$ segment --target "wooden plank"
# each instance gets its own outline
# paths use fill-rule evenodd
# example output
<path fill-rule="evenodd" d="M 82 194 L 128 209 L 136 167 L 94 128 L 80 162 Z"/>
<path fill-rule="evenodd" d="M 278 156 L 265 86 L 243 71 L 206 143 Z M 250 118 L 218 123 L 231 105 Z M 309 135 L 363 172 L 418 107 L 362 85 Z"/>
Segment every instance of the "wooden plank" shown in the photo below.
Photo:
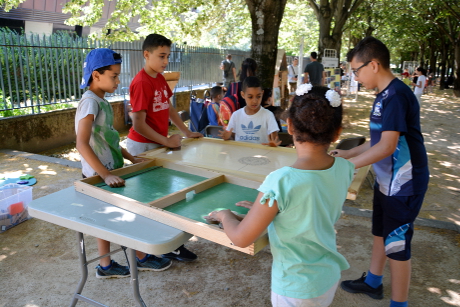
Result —
<path fill-rule="evenodd" d="M 367 165 L 358 169 L 358 170 L 348 190 L 347 199 L 354 200 L 356 200 L 359 191 L 366 178 L 369 171 L 371 167 L 371 165 Z"/>

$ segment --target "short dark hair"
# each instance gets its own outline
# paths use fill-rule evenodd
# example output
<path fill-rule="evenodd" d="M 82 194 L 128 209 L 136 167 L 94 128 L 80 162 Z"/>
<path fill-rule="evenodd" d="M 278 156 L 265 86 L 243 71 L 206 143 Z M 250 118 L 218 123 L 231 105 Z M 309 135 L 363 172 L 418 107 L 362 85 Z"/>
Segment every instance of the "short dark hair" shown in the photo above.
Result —
<path fill-rule="evenodd" d="M 215 87 L 211 88 L 210 93 L 211 99 L 213 99 L 219 95 L 222 95 L 223 94 L 223 90 L 221 86 L 213 86 Z"/>
<path fill-rule="evenodd" d="M 226 58 L 228 59 L 232 59 L 232 55 L 231 54 L 227 54 Z"/>
<path fill-rule="evenodd" d="M 257 63 L 254 59 L 250 58 L 246 58 L 242 63 L 241 68 L 240 78 L 240 82 L 244 82 L 245 78 L 249 76 L 255 76 L 257 68 Z"/>
<path fill-rule="evenodd" d="M 95 71 L 99 72 L 100 74 L 104 74 L 105 71 L 110 70 L 112 65 L 108 65 L 108 66 L 101 67 L 94 70 Z M 113 56 L 114 60 L 118 60 L 122 58 L 121 54 L 117 53 L 113 53 Z M 91 76 L 88 81 L 88 86 L 90 85 L 93 80 L 92 75 Z"/>
<path fill-rule="evenodd" d="M 325 95 L 329 88 L 321 86 L 315 86 L 306 94 L 299 96 L 295 96 L 291 105 L 288 111 L 288 116 L 292 124 L 294 131 L 294 137 L 297 142 L 308 142 L 323 145 L 330 144 L 335 138 L 339 130 L 342 126 L 342 116 L 343 110 L 341 105 L 337 107 L 332 107 Z"/>
<path fill-rule="evenodd" d="M 145 39 L 142 46 L 142 50 L 152 52 L 159 47 L 168 46 L 166 47 L 171 47 L 172 43 L 172 41 L 164 36 L 159 34 L 149 34 Z"/>
<path fill-rule="evenodd" d="M 243 83 L 242 90 L 244 93 L 247 89 L 248 88 L 261 88 L 261 84 L 259 79 L 257 77 L 253 76 L 250 76 L 246 78 Z"/>
<path fill-rule="evenodd" d="M 310 56 L 314 59 L 317 59 L 317 53 L 315 52 L 311 52 Z"/>
<path fill-rule="evenodd" d="M 364 63 L 376 59 L 384 69 L 389 69 L 390 61 L 390 53 L 388 49 L 384 43 L 377 39 L 371 36 L 368 36 L 360 41 L 355 47 L 348 52 L 347 57 L 347 61 L 350 62 L 355 58 L 360 62 Z"/>
<path fill-rule="evenodd" d="M 422 75 L 424 75 L 425 76 L 427 72 L 424 68 L 420 67 L 419 66 L 416 70 L 422 73 Z"/>
<path fill-rule="evenodd" d="M 261 103 L 263 106 L 268 104 L 266 103 L 268 99 L 272 96 L 272 89 L 270 88 L 265 88 L 262 90 L 264 90 L 262 98 L 262 103 Z"/>

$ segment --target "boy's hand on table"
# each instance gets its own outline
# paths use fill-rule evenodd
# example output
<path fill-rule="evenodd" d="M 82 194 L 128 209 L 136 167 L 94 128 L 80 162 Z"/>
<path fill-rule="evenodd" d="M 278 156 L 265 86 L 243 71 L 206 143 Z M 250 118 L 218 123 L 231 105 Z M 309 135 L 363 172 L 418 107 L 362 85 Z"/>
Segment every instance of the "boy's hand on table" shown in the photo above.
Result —
<path fill-rule="evenodd" d="M 182 136 L 178 134 L 174 134 L 170 136 L 169 135 L 167 142 L 166 147 L 172 148 L 176 148 L 181 146 L 181 142 Z"/>
<path fill-rule="evenodd" d="M 237 206 L 243 207 L 249 209 L 251 209 L 253 205 L 253 202 L 249 201 L 241 201 L 234 204 Z"/>
<path fill-rule="evenodd" d="M 119 177 L 112 174 L 109 174 L 109 175 L 104 178 L 103 178 L 105 183 L 109 186 L 112 187 L 120 187 L 125 186 L 125 180 Z"/>
<path fill-rule="evenodd" d="M 134 157 L 134 159 L 130 161 L 134 164 L 137 164 L 138 163 L 150 161 L 149 159 L 142 158 L 138 157 Z"/>
<path fill-rule="evenodd" d="M 225 140 L 231 139 L 230 138 L 233 132 L 233 128 L 232 127 L 229 131 L 225 130 L 221 130 L 218 132 L 218 136 Z"/>
<path fill-rule="evenodd" d="M 186 137 L 189 138 L 200 138 L 204 136 L 200 133 L 198 132 L 192 132 L 190 131 L 186 133 Z"/>
<path fill-rule="evenodd" d="M 270 134 L 269 136 L 268 134 L 268 143 L 262 143 L 262 145 L 267 145 L 271 147 L 278 147 L 282 142 L 283 141 L 279 140 L 278 136 L 274 137 Z"/>

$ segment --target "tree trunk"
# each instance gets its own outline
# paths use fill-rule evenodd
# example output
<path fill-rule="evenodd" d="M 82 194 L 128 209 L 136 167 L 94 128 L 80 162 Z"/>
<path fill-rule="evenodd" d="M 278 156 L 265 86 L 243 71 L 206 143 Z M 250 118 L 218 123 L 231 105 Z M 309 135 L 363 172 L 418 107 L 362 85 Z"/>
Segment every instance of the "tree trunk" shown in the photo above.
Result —
<path fill-rule="evenodd" d="M 278 34 L 284 11 L 287 0 L 246 0 L 250 12 L 252 23 L 252 49 L 251 56 L 258 64 L 257 75 L 261 81 L 262 87 L 267 88 L 272 88 L 274 77 L 278 46 Z"/>
<path fill-rule="evenodd" d="M 440 90 L 443 90 L 444 88 L 446 77 L 445 79 L 446 69 L 447 57 L 447 53 L 449 46 L 450 48 L 449 43 L 445 42 L 443 42 L 441 50 L 441 60 L 440 64 L 441 68 L 440 79 Z"/>
<path fill-rule="evenodd" d="M 459 38 L 456 42 L 454 52 L 454 59 L 455 59 L 453 67 L 452 66 L 454 72 L 455 70 L 454 90 L 454 94 L 456 97 L 460 97 L 460 40 Z"/>
<path fill-rule="evenodd" d="M 430 69 L 430 73 L 436 74 L 436 64 L 437 60 L 438 48 L 434 39 L 431 39 L 430 42 L 430 66 L 429 64 Z"/>
<path fill-rule="evenodd" d="M 319 23 L 319 30 L 318 53 L 320 59 L 324 54 L 324 49 L 335 49 L 337 56 L 340 61 L 340 52 L 342 40 L 343 29 L 349 17 L 364 0 L 354 0 L 348 1 L 340 0 L 336 1 L 322 0 L 318 3 L 317 0 L 309 0 L 309 4 L 313 9 Z"/>

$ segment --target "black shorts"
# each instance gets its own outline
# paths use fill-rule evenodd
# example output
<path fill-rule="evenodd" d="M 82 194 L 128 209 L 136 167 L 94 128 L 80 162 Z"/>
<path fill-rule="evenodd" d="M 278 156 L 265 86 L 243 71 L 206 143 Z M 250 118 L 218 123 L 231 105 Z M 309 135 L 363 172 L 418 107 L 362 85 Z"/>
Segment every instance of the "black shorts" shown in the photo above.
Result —
<path fill-rule="evenodd" d="M 380 192 L 377 187 L 374 191 L 372 227 L 372 234 L 375 236 L 383 237 L 385 245 L 385 251 L 388 258 L 401 261 L 405 261 L 411 259 L 411 244 L 414 228 L 413 223 L 418 215 L 424 199 L 425 193 L 411 196 L 387 196 Z"/>

